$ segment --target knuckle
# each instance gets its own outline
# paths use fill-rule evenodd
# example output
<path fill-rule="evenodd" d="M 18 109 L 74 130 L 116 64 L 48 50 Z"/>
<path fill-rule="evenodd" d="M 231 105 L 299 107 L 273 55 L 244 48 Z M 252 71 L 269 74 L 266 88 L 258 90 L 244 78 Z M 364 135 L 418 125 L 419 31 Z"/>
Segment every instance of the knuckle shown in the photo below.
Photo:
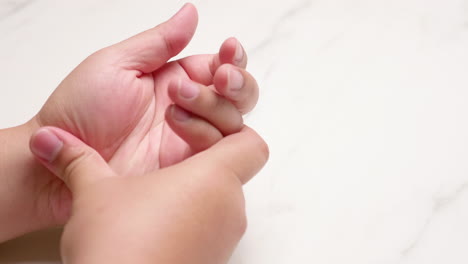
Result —
<path fill-rule="evenodd" d="M 188 131 L 184 138 L 188 139 L 191 143 L 190 144 L 193 149 L 197 152 L 202 151 L 207 149 L 213 145 L 217 142 L 223 138 L 222 134 L 217 130 L 210 125 L 200 120 L 196 120 L 196 123 L 192 121 L 192 127 L 186 130 Z"/>
<path fill-rule="evenodd" d="M 195 136 L 199 139 L 198 141 L 204 145 L 206 145 L 206 149 L 207 148 L 211 146 L 217 142 L 222 139 L 222 135 L 214 129 L 208 128 L 209 129 L 205 129 L 202 131 L 197 131 L 197 135 Z"/>
<path fill-rule="evenodd" d="M 175 45 L 177 41 L 174 41 L 174 38 L 170 31 L 160 26 L 159 26 L 149 30 L 153 30 L 156 32 L 156 36 L 161 40 L 159 41 L 163 44 L 166 51 L 168 55 L 172 55 L 178 52 L 179 48 Z"/>
<path fill-rule="evenodd" d="M 208 109 L 211 114 L 215 114 L 220 111 L 224 111 L 222 110 L 225 109 L 229 107 L 230 102 L 226 99 L 222 97 L 217 95 L 212 100 L 212 102 L 211 109 Z"/>
<path fill-rule="evenodd" d="M 216 116 L 216 123 L 218 127 L 223 134 L 227 135 L 238 132 L 242 129 L 243 125 L 243 120 L 242 115 L 237 108 L 237 107 L 227 100 L 223 98 L 219 97 L 216 101 L 216 105 L 209 114 Z"/>
<path fill-rule="evenodd" d="M 88 160 L 93 158 L 95 154 L 94 152 L 88 151 L 81 149 L 75 149 L 71 158 L 66 161 L 65 164 L 62 174 L 65 182 L 72 183 L 75 177 L 80 174 L 80 169 L 83 163 L 85 163 L 87 159 Z"/>
<path fill-rule="evenodd" d="M 167 54 L 174 54 L 175 52 L 175 48 L 172 41 L 171 42 L 167 36 L 163 34 L 161 37 L 162 37 L 163 42 L 165 45 L 166 51 L 167 49 Z"/>

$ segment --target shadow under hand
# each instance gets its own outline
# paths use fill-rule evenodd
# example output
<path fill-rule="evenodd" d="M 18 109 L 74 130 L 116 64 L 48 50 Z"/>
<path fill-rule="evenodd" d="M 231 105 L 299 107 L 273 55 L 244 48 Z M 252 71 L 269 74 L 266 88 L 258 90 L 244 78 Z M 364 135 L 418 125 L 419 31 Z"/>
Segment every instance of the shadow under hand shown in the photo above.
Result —
<path fill-rule="evenodd" d="M 28 234 L 18 238 L 0 244 L 0 263 L 60 263 L 60 259 L 59 246 L 62 229 L 54 228 L 56 229 L 51 229 Z"/>

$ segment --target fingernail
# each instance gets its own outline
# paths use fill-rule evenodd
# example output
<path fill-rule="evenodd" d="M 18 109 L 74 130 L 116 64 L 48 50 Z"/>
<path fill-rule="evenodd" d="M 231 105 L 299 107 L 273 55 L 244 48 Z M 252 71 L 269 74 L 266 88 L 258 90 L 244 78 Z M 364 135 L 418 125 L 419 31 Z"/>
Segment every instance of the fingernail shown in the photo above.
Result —
<path fill-rule="evenodd" d="M 182 81 L 182 79 L 179 83 L 179 89 L 178 91 L 180 96 L 185 99 L 192 99 L 196 97 L 200 92 L 199 86 L 194 83 L 189 81 Z"/>
<path fill-rule="evenodd" d="M 173 104 L 171 111 L 172 111 L 172 115 L 175 120 L 183 122 L 184 121 L 186 121 L 190 119 L 190 114 L 186 111 L 174 105 Z"/>
<path fill-rule="evenodd" d="M 39 157 L 49 162 L 54 161 L 63 146 L 63 143 L 56 135 L 45 128 L 42 128 L 37 131 L 33 137 L 31 145 L 31 149 L 34 154 Z"/>
<path fill-rule="evenodd" d="M 244 79 L 242 74 L 237 70 L 232 69 L 229 71 L 228 82 L 229 86 L 228 86 L 230 91 L 235 92 L 239 91 L 243 86 L 244 84 Z"/>
<path fill-rule="evenodd" d="M 237 41 L 237 43 L 234 59 L 237 62 L 241 62 L 244 56 L 244 53 L 243 48 L 239 41 Z"/>

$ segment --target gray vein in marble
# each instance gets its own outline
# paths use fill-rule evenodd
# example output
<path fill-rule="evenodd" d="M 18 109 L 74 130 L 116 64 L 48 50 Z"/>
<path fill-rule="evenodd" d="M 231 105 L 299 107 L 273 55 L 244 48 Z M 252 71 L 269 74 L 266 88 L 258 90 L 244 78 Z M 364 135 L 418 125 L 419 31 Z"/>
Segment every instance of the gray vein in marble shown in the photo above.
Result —
<path fill-rule="evenodd" d="M 273 43 L 273 41 L 280 38 L 283 34 L 280 34 L 280 30 L 283 24 L 288 20 L 296 16 L 297 16 L 305 11 L 311 6 L 312 0 L 306 0 L 301 2 L 297 5 L 288 10 L 276 20 L 271 29 L 270 32 L 265 39 L 264 39 L 256 46 L 249 51 L 249 54 L 254 54 L 260 50 L 264 49 Z"/>
<path fill-rule="evenodd" d="M 437 213 L 446 208 L 451 204 L 460 198 L 464 192 L 468 189 L 468 182 L 464 182 L 466 183 L 461 184 L 453 193 L 446 196 L 439 196 L 434 198 L 434 204 L 433 209 L 434 207 L 434 212 Z"/>
<path fill-rule="evenodd" d="M 0 22 L 13 15 L 17 13 L 25 8 L 30 5 L 37 0 L 15 0 L 11 1 L 8 1 L 1 4 L 0 9 Z"/>
<path fill-rule="evenodd" d="M 428 217 L 424 223 L 423 227 L 421 229 L 418 233 L 416 237 L 410 244 L 410 245 L 405 248 L 401 251 L 401 254 L 402 258 L 407 258 L 411 253 L 417 246 L 421 240 L 425 233 L 427 229 L 430 225 L 435 214 L 434 210 L 433 210 L 429 217 Z"/>
<path fill-rule="evenodd" d="M 468 181 L 459 186 L 456 190 L 451 193 L 447 195 L 441 196 L 435 196 L 433 200 L 434 201 L 430 215 L 427 218 L 423 226 L 414 240 L 404 249 L 401 252 L 402 257 L 404 258 L 408 257 L 411 253 L 417 246 L 422 239 L 427 230 L 430 226 L 435 216 L 448 207 L 460 198 L 468 189 Z"/>

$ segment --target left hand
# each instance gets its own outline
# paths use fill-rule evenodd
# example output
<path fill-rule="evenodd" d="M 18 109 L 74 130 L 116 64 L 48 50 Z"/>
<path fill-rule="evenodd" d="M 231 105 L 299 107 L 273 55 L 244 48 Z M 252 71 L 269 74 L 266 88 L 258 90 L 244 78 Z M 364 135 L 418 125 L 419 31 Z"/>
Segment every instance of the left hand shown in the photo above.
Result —
<path fill-rule="evenodd" d="M 212 122 L 210 137 L 201 140 L 191 133 L 198 130 L 185 127 L 182 122 L 174 122 L 173 116 L 165 112 L 168 105 L 174 103 L 208 121 L 212 121 L 206 116 L 170 96 L 172 84 L 180 80 L 198 83 L 216 97 L 223 98 L 234 105 L 243 114 L 253 109 L 258 97 L 258 88 L 254 79 L 245 69 L 247 58 L 240 44 L 232 38 L 224 42 L 218 54 L 192 56 L 168 63 L 167 61 L 179 53 L 188 43 L 194 34 L 198 19 L 195 7 L 189 3 L 167 22 L 117 44 L 101 50 L 91 55 L 65 78 L 40 111 L 31 121 L 19 127 L 0 131 L 0 180 L 5 183 L 0 188 L 0 205 L 4 209 L 0 214 L 0 224 L 13 227 L 0 233 L 0 241 L 37 229 L 65 223 L 68 218 L 71 204 L 71 194 L 63 182 L 35 161 L 28 150 L 27 139 L 41 126 L 55 126 L 68 131 L 98 151 L 115 172 L 124 175 L 140 175 L 178 162 L 210 146 L 226 135 L 241 130 L 243 120 L 238 117 L 234 123 L 227 117 L 223 123 Z M 244 78 L 241 89 L 231 90 L 231 76 L 234 71 L 239 71 Z"/>
<path fill-rule="evenodd" d="M 39 126 L 53 126 L 61 128 L 71 133 L 96 150 L 120 174 L 141 174 L 174 164 L 194 154 L 189 142 L 183 141 L 168 125 L 165 116 L 166 108 L 174 102 L 168 95 L 168 89 L 174 81 L 189 80 L 211 87 L 214 93 L 218 93 L 231 101 L 244 113 L 252 109 L 258 99 L 258 88 L 253 78 L 244 70 L 247 60 L 244 50 L 235 39 L 230 39 L 223 44 L 219 54 L 192 56 L 168 63 L 167 61 L 179 53 L 189 42 L 195 31 L 197 23 L 197 12 L 193 5 L 187 4 L 174 16 L 166 22 L 156 27 L 110 47 L 100 50 L 86 59 L 61 83 L 35 118 Z M 227 87 L 228 77 L 234 71 L 241 72 L 245 79 L 243 83 L 252 83 L 236 94 L 222 88 Z M 225 135 L 239 131 L 242 126 L 242 120 L 236 120 L 227 131 L 220 131 Z"/>
<path fill-rule="evenodd" d="M 123 175 L 141 175 L 176 163 L 215 143 L 225 135 L 239 131 L 243 125 L 241 119 L 223 118 L 230 129 L 222 132 L 222 125 L 214 126 L 223 133 L 217 133 L 215 138 L 201 141 L 180 132 L 195 130 L 189 129 L 178 129 L 171 115 L 165 114 L 167 107 L 174 102 L 168 92 L 175 80 L 192 81 L 208 87 L 211 93 L 218 97 L 225 97 L 244 113 L 252 109 L 258 99 L 258 87 L 253 77 L 244 70 L 248 59 L 241 45 L 234 39 L 227 40 L 222 46 L 218 54 L 193 56 L 167 63 L 189 43 L 195 31 L 197 23 L 197 12 L 193 5 L 187 4 L 174 16 L 165 23 L 122 42 L 99 51 L 89 57 L 64 79 L 35 118 L 39 126 L 53 126 L 66 130 L 80 139 L 98 152 L 116 173 Z M 50 198 L 48 207 L 53 209 L 57 223 L 64 223 L 68 217 L 69 206 L 61 201 L 67 200 L 65 186 L 53 176 L 46 181 L 57 181 L 53 185 L 61 187 L 52 189 L 55 193 L 44 193 Z M 241 72 L 244 78 L 242 90 L 232 92 L 229 88 L 229 76 L 232 71 Z M 209 145 L 197 146 L 200 142 L 208 142 Z M 211 110 L 216 113 L 216 109 Z"/>

